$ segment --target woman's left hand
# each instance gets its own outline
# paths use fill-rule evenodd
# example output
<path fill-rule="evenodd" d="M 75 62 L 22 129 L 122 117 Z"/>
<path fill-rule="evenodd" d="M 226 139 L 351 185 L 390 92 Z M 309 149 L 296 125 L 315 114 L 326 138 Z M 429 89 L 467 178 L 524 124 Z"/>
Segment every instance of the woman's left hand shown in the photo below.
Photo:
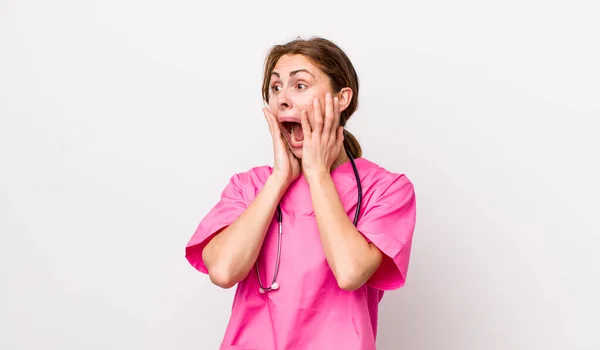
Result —
<path fill-rule="evenodd" d="M 343 146 L 343 127 L 339 125 L 340 117 L 340 107 L 338 97 L 332 98 L 331 94 L 327 93 L 325 97 L 325 116 L 322 115 L 320 102 L 318 98 L 314 99 L 312 105 L 307 106 L 307 109 L 302 111 L 301 122 L 304 135 L 302 155 L 302 170 L 308 180 L 325 174 L 329 174 L 334 161 L 338 158 Z"/>

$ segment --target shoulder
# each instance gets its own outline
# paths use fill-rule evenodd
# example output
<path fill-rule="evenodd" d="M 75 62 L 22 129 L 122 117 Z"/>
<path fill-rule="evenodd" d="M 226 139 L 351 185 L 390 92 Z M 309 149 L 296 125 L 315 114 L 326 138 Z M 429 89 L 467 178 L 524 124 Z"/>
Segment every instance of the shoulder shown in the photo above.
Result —
<path fill-rule="evenodd" d="M 371 192 L 372 196 L 376 198 L 388 194 L 405 195 L 414 196 L 414 185 L 406 173 L 396 170 L 392 170 L 365 158 L 360 158 L 356 160 L 358 169 L 363 174 L 360 174 L 362 185 L 365 191 Z"/>
<path fill-rule="evenodd" d="M 272 167 L 265 165 L 250 168 L 233 174 L 230 179 L 230 184 L 238 188 L 242 191 L 246 192 L 247 191 L 253 192 L 262 188 L 266 182 L 268 178 L 272 173 Z"/>
<path fill-rule="evenodd" d="M 413 184 L 406 173 L 401 171 L 389 169 L 366 158 L 360 158 L 355 161 L 359 172 L 361 172 L 361 180 L 366 183 L 379 188 L 386 188 L 393 185 L 405 185 L 413 187 Z"/>

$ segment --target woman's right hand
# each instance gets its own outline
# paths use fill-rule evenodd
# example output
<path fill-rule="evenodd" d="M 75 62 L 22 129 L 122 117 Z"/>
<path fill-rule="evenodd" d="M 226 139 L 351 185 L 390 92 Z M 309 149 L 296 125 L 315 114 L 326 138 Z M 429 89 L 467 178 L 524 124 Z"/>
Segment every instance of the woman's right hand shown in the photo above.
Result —
<path fill-rule="evenodd" d="M 300 162 L 293 154 L 284 140 L 277 119 L 270 112 L 267 108 L 263 108 L 263 113 L 268 123 L 273 142 L 274 160 L 273 175 L 277 176 L 283 182 L 286 187 L 299 177 L 300 173 Z"/>

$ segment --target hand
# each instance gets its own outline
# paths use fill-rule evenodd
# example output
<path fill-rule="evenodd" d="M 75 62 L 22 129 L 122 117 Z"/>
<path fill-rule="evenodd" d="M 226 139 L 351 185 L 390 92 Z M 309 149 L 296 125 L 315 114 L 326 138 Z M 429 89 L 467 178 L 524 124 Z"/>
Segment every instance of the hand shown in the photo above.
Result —
<path fill-rule="evenodd" d="M 329 174 L 334 161 L 338 158 L 343 146 L 343 127 L 339 125 L 340 115 L 340 107 L 338 97 L 333 98 L 328 92 L 325 97 L 325 117 L 323 118 L 321 110 L 321 106 L 318 98 L 314 99 L 312 105 L 307 106 L 307 109 L 302 111 L 301 119 L 304 136 L 302 156 L 302 169 L 307 179 L 324 174 Z M 313 129 L 309 122 L 309 118 L 313 123 Z"/>
<path fill-rule="evenodd" d="M 283 139 L 283 137 L 280 130 L 279 123 L 267 108 L 263 108 L 263 113 L 268 123 L 273 142 L 274 160 L 273 175 L 277 176 L 282 182 L 286 187 L 299 177 L 300 173 L 300 162 L 293 154 Z"/>

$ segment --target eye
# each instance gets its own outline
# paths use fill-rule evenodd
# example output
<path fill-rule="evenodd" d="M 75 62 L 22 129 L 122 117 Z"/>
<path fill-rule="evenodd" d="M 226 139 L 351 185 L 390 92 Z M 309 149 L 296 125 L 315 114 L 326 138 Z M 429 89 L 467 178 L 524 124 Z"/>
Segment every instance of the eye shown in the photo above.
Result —
<path fill-rule="evenodd" d="M 300 90 L 304 89 L 302 87 L 306 88 L 308 86 L 302 83 L 298 83 L 300 84 L 297 84 L 297 86 Z"/>
<path fill-rule="evenodd" d="M 277 89 L 281 87 L 281 86 L 276 84 L 271 86 L 271 90 L 272 92 L 276 92 L 280 91 Z"/>

